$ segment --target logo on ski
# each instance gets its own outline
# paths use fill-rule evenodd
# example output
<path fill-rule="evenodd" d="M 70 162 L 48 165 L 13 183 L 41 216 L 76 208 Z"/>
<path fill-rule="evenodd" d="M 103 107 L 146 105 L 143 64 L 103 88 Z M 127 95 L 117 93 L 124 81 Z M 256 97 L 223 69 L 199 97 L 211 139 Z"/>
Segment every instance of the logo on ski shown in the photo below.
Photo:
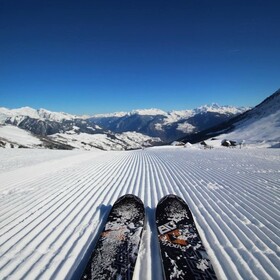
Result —
<path fill-rule="evenodd" d="M 174 221 L 171 221 L 167 223 L 158 227 L 158 230 L 160 234 L 164 234 L 175 229 L 176 229 L 176 225 Z"/>

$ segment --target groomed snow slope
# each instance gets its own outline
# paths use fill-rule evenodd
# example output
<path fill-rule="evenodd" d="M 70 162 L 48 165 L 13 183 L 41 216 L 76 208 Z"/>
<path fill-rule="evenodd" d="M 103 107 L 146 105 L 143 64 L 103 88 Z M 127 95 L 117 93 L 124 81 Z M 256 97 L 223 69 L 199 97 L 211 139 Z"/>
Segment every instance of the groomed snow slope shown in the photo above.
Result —
<path fill-rule="evenodd" d="M 205 150 L 171 147 L 169 148 L 156 148 L 127 152 L 89 152 L 59 151 L 59 159 L 53 150 L 48 156 L 40 151 L 18 150 L 0 150 L 0 279 L 78 279 L 85 265 L 86 261 L 103 226 L 110 207 L 119 196 L 128 193 L 134 193 L 142 199 L 146 206 L 147 224 L 143 237 L 135 273 L 135 279 L 162 279 L 154 216 L 156 204 L 163 195 L 173 193 L 183 197 L 190 207 L 219 279 L 280 279 L 280 202 L 280 149 L 221 149 Z M 12 164 L 14 155 L 18 158 L 17 164 Z M 19 168 L 22 161 L 26 167 Z"/>

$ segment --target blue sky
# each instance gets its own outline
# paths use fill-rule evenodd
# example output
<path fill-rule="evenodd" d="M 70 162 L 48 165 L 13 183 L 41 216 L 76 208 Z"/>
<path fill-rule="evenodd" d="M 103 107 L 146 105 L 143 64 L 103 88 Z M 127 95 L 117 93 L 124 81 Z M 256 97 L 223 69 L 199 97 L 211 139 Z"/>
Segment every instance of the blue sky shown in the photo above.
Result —
<path fill-rule="evenodd" d="M 159 108 L 164 110 L 189 109 L 214 102 L 224 105 L 245 106 L 254 106 L 280 87 L 280 22 L 279 17 L 280 1 L 276 0 L 177 0 L 173 1 L 93 0 L 69 1 L 51 0 L 47 1 L 29 0 L 0 0 L 0 106 L 11 108 L 27 106 L 77 114 L 89 114 L 131 110 L 141 108 Z"/>

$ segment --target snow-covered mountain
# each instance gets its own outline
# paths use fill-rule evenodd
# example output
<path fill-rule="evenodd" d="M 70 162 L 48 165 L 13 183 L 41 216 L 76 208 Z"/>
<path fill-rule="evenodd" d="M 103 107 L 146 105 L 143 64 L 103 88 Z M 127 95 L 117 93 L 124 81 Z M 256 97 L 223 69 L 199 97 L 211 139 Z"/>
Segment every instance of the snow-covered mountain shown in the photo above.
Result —
<path fill-rule="evenodd" d="M 24 108 L 14 109 L 10 110 L 5 108 L 0 108 L 0 124 L 10 124 L 29 131 L 36 135 L 41 136 L 46 136 L 51 135 L 57 133 L 61 133 L 72 130 L 78 127 L 79 131 L 91 134 L 96 133 L 103 133 L 103 129 L 96 125 L 91 122 L 90 127 L 85 117 L 77 116 L 65 113 L 59 112 L 53 112 L 43 109 L 36 110 L 36 109 L 25 107 Z"/>
<path fill-rule="evenodd" d="M 10 110 L 6 108 L 0 108 L 0 147 L 14 147 L 27 148 L 34 147 L 41 148 L 66 149 L 77 149 L 92 150 L 96 149 L 109 150 L 121 150 L 134 149 L 161 143 L 161 139 L 134 132 L 118 133 L 114 133 L 103 129 L 86 118 L 69 114 L 53 112 L 43 109 L 36 110 L 28 107 L 16 109 Z"/>
<path fill-rule="evenodd" d="M 193 134 L 228 120 L 233 117 L 242 113 L 249 108 L 237 108 L 229 106 L 220 106 L 216 104 L 213 104 L 209 106 L 206 105 L 192 110 L 186 110 L 166 112 L 158 109 L 135 110 L 131 112 L 125 113 L 124 112 L 105 115 L 96 115 L 91 118 L 92 122 L 99 125 L 105 129 L 107 129 L 116 133 L 120 133 L 128 131 L 135 131 L 154 137 L 160 137 L 164 142 L 169 142 L 184 136 L 187 134 Z"/>
<path fill-rule="evenodd" d="M 36 135 L 26 130 L 20 128 L 16 126 L 7 124 L 8 125 L 0 125 L 0 148 L 40 148 L 61 149 L 65 149 L 98 150 L 96 149 L 105 150 L 125 150 L 138 149 L 144 147 L 156 145 L 160 144 L 161 142 L 160 138 L 151 137 L 135 132 L 127 132 L 119 134 L 116 134 L 109 132 L 98 133 L 92 134 L 80 132 L 78 127 L 72 130 L 61 133 L 52 134 L 44 137 Z"/>
<path fill-rule="evenodd" d="M 89 150 L 93 149 L 118 150 L 139 148 L 143 146 L 152 145 L 157 145 L 164 142 L 168 142 L 187 134 L 195 133 L 209 127 L 220 123 L 230 118 L 243 112 L 246 108 L 238 108 L 214 104 L 210 106 L 205 106 L 192 110 L 187 110 L 166 112 L 158 109 L 152 109 L 136 110 L 127 113 L 123 112 L 104 115 L 98 115 L 91 117 L 83 117 L 60 112 L 52 112 L 45 109 L 41 109 L 37 110 L 29 107 L 25 107 L 17 109 L 0 108 L 0 138 L 0 145 L 3 147 L 28 147 L 33 146 L 65 149 L 78 148 Z M 22 134 L 27 139 L 34 138 L 31 142 L 23 140 Z"/>
<path fill-rule="evenodd" d="M 246 143 L 265 143 L 272 147 L 280 147 L 280 89 L 273 94 L 258 105 L 252 109 L 222 124 L 183 139 L 184 142 L 195 142 L 215 137 L 217 139 L 229 139 L 238 142 L 246 141 Z"/>
<path fill-rule="evenodd" d="M 77 118 L 82 118 L 77 116 L 61 112 L 55 112 L 49 111 L 45 109 L 41 109 L 37 110 L 29 107 L 21 107 L 23 108 L 14 109 L 0 108 L 0 122 L 9 118 L 12 120 L 19 120 L 24 118 L 25 117 L 29 117 L 34 119 L 43 120 L 47 120 L 51 121 L 62 122 L 66 120 L 73 120 Z"/>

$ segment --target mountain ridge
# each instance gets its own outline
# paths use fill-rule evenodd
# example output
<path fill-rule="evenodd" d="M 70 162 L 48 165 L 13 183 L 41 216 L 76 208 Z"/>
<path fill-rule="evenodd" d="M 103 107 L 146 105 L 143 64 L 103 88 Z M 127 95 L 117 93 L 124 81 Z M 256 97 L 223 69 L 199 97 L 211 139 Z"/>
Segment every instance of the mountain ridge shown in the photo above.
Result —
<path fill-rule="evenodd" d="M 190 110 L 177 110 L 166 112 L 159 109 L 152 109 L 136 110 L 126 113 L 125 112 L 109 114 L 96 115 L 90 118 L 95 123 L 108 130 L 118 133 L 135 130 L 135 131 L 154 137 L 160 137 L 165 142 L 169 142 L 177 139 L 187 133 L 194 133 L 229 119 L 234 116 L 240 114 L 249 108 L 238 108 L 231 106 L 220 106 L 214 103 L 216 105 L 206 105 Z"/>
<path fill-rule="evenodd" d="M 194 133 L 221 122 L 243 112 L 246 108 L 238 108 L 230 106 L 220 106 L 215 103 L 211 105 L 206 105 L 190 110 L 175 110 L 167 112 L 160 109 L 153 108 L 149 109 L 139 109 L 128 112 L 119 112 L 108 114 L 94 115 L 89 117 L 74 115 L 62 112 L 54 112 L 44 109 L 34 109 L 30 107 L 25 107 L 14 109 L 0 108 L 0 123 L 14 125 L 29 131 L 38 136 L 48 137 L 55 134 L 68 134 L 72 131 L 70 134 L 78 133 L 97 134 L 105 134 L 109 135 L 118 134 L 135 131 L 140 134 L 153 138 L 157 138 L 166 143 L 175 140 L 184 135 Z"/>
<path fill-rule="evenodd" d="M 279 89 L 275 93 L 268 97 L 262 102 L 253 108 L 226 106 L 221 106 L 216 103 L 209 105 L 204 105 L 193 109 L 165 111 L 155 108 L 133 110 L 129 112 L 118 112 L 107 114 L 99 114 L 91 116 L 84 116 L 74 115 L 62 112 L 53 112 L 46 109 L 34 109 L 30 107 L 25 107 L 14 109 L 8 109 L 0 106 L 0 125 L 12 125 L 29 132 L 50 145 L 56 148 L 61 144 L 62 148 L 81 148 L 86 150 L 94 148 L 107 150 L 116 149 L 129 149 L 140 148 L 144 146 L 156 145 L 170 143 L 179 139 L 184 142 L 189 142 L 193 143 L 223 134 L 232 133 L 237 126 L 236 123 L 246 123 L 250 119 L 259 119 L 266 116 L 273 122 L 275 120 L 269 117 L 274 111 L 278 113 L 280 106 L 279 99 L 280 91 Z M 0 140 L 4 143 L 2 138 L 0 130 Z"/>
<path fill-rule="evenodd" d="M 103 114 L 83 115 L 72 114 L 65 112 L 60 111 L 60 112 L 53 111 L 43 108 L 36 109 L 28 106 L 10 109 L 6 107 L 0 107 L 0 115 L 6 115 L 10 117 L 17 116 L 26 116 L 39 119 L 58 120 L 81 119 L 85 119 L 105 117 L 122 117 L 126 115 L 150 115 L 148 116 L 157 115 L 170 115 L 175 114 L 182 115 L 188 112 L 202 113 L 207 111 L 210 112 L 220 112 L 222 111 L 228 113 L 238 113 L 243 112 L 250 109 L 252 107 L 246 107 L 242 106 L 238 107 L 227 105 L 220 105 L 217 103 L 210 104 L 206 104 L 193 109 L 175 110 L 165 111 L 161 109 L 156 108 L 138 109 L 134 109 L 130 111 L 125 111 L 108 113 Z M 58 116 L 60 117 L 55 119 L 54 116 Z"/>

